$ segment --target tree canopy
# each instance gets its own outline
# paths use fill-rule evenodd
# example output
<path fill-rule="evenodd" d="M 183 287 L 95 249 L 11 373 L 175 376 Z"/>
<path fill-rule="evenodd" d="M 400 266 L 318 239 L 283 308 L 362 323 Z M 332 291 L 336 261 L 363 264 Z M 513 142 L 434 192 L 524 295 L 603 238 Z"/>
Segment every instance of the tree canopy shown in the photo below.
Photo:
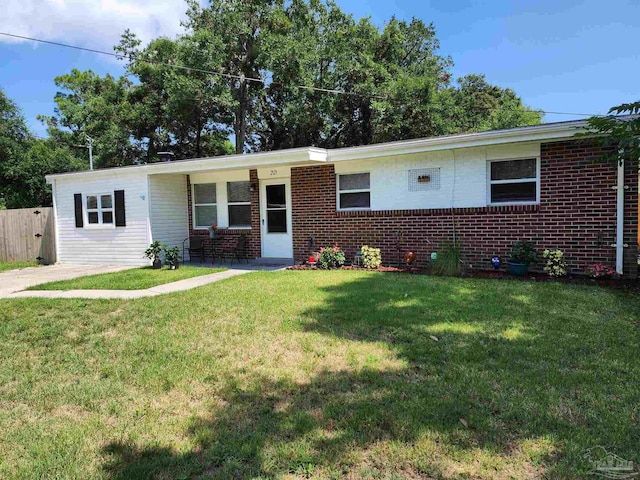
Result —
<path fill-rule="evenodd" d="M 51 205 L 51 192 L 45 181 L 45 175 L 53 173 L 84 169 L 88 167 L 88 162 L 84 161 L 76 156 L 66 145 L 58 143 L 54 138 L 46 139 L 38 139 L 34 137 L 27 127 L 25 120 L 18 106 L 0 90 L 0 208 L 22 208 Z"/>
<path fill-rule="evenodd" d="M 625 156 L 637 166 L 640 159 L 640 101 L 627 103 L 612 107 L 608 112 L 608 116 L 593 116 L 588 119 L 588 123 L 590 132 L 582 135 L 583 136 L 595 133 L 599 134 L 598 138 L 600 142 L 606 146 L 615 146 L 618 150 L 622 151 Z M 618 117 L 621 115 L 631 115 L 624 117 Z"/>
<path fill-rule="evenodd" d="M 489 84 L 482 74 L 473 74 L 451 81 L 452 58 L 442 56 L 434 25 L 415 18 L 408 22 L 393 17 L 380 29 L 368 18 L 357 20 L 329 0 L 212 0 L 205 8 L 196 0 L 187 0 L 187 16 L 183 33 L 174 39 L 158 38 L 145 45 L 132 32 L 126 31 L 115 49 L 124 59 L 127 73 L 118 79 L 75 70 L 54 80 L 61 91 L 56 96 L 55 115 L 41 118 L 48 124 L 50 136 L 68 144 L 78 143 L 85 133 L 96 140 L 96 166 L 101 167 L 152 161 L 160 150 L 171 150 L 180 158 L 280 149 L 303 146 L 344 147 L 411 138 L 538 124 L 542 115 L 524 105 L 514 91 Z"/>

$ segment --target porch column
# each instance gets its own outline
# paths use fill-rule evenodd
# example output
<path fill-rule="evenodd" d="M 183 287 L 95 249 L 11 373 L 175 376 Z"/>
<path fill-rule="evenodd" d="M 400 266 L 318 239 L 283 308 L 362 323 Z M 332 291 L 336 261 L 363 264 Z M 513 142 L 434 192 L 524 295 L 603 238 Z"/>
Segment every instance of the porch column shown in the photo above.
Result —
<path fill-rule="evenodd" d="M 260 213 L 259 182 L 256 168 L 249 171 L 251 190 L 250 194 L 251 208 L 251 234 L 249 242 L 249 252 L 252 258 L 257 258 L 261 257 L 261 236 Z"/>

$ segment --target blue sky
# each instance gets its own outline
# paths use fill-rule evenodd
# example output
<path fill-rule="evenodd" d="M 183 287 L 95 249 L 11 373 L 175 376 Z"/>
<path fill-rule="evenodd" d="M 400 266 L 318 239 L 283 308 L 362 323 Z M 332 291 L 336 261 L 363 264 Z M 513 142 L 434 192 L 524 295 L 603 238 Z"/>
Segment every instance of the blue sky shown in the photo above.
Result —
<path fill-rule="evenodd" d="M 549 111 L 577 113 L 605 113 L 610 106 L 639 99 L 640 57 L 640 2 L 631 0 L 592 1 L 588 0 L 490 1 L 337 0 L 343 9 L 358 17 L 371 16 L 376 24 L 381 25 L 393 15 L 407 20 L 414 16 L 435 25 L 441 45 L 441 53 L 454 59 L 454 78 L 470 73 L 485 73 L 489 82 L 514 89 L 529 106 Z M 111 51 L 121 32 L 128 26 L 146 40 L 158 34 L 175 35 L 179 30 L 180 13 L 185 9 L 182 0 L 113 0 L 109 3 L 90 0 L 8 0 L 6 12 L 0 19 L 0 31 L 38 37 Z M 72 68 L 91 69 L 101 74 L 121 75 L 122 68 L 115 59 L 52 46 L 12 41 L 0 38 L 0 87 L 20 105 L 32 129 L 39 135 L 46 133 L 35 116 L 53 113 L 54 77 L 69 72 Z M 583 117 L 548 114 L 544 121 L 566 120 Z"/>

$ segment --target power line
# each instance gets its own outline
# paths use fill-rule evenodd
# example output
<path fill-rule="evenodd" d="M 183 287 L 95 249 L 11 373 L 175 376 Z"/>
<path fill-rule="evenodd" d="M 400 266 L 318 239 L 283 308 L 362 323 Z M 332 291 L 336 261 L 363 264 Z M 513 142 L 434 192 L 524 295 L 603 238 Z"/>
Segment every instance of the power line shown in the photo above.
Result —
<path fill-rule="evenodd" d="M 252 82 L 264 84 L 265 79 L 261 78 L 249 77 L 222 72 L 197 68 L 157 61 L 146 60 L 135 57 L 131 55 L 120 54 L 111 52 L 46 40 L 4 32 L 0 32 L 0 35 L 57 46 L 110 56 L 121 60 L 125 59 L 130 61 L 137 60 L 145 63 L 164 66 L 177 69 L 207 74 L 215 75 L 236 80 Z M 364 95 L 353 92 L 347 92 L 342 90 L 308 86 L 304 85 L 293 85 L 289 86 L 285 85 L 280 82 L 272 81 L 271 84 L 286 87 L 293 87 L 302 90 L 309 90 L 327 93 L 344 95 L 365 97 L 386 100 L 388 97 L 376 95 Z"/>
<path fill-rule="evenodd" d="M 0 35 L 25 40 L 93 53 L 110 56 L 122 60 L 137 60 L 145 63 L 163 66 L 176 69 L 220 76 L 226 78 L 243 81 L 253 82 L 264 84 L 265 79 L 232 74 L 218 71 L 201 69 L 194 67 L 190 67 L 157 61 L 139 59 L 131 55 L 121 54 L 74 45 L 4 32 L 0 32 Z M 368 98 L 384 100 L 388 100 L 388 96 L 372 95 L 367 95 L 335 89 L 331 89 L 304 85 L 293 85 L 289 86 L 275 81 L 270 84 L 282 86 L 286 88 L 291 87 L 303 90 L 308 90 L 339 95 L 356 96 L 363 98 Z M 531 109 L 532 112 L 544 114 L 580 116 L 588 117 L 593 116 L 599 116 L 599 114 L 593 114 L 569 112 L 546 111 L 539 109 Z M 482 107 L 487 110 L 492 110 L 492 107 Z"/>

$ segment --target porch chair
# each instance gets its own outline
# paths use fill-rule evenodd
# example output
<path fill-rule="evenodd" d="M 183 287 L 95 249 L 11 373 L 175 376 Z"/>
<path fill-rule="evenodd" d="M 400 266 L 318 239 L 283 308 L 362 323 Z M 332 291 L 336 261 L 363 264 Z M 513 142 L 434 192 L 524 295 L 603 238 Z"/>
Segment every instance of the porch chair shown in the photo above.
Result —
<path fill-rule="evenodd" d="M 198 255 L 200 259 L 201 264 L 204 260 L 205 254 L 204 241 L 204 237 L 200 236 L 190 236 L 183 241 L 183 254 L 182 258 L 185 259 L 185 250 L 189 253 L 190 261 L 194 254 Z"/>
<path fill-rule="evenodd" d="M 239 235 L 237 243 L 232 252 L 231 259 L 231 264 L 233 264 L 234 257 L 239 263 L 242 258 L 249 264 L 248 253 L 247 235 Z"/>

